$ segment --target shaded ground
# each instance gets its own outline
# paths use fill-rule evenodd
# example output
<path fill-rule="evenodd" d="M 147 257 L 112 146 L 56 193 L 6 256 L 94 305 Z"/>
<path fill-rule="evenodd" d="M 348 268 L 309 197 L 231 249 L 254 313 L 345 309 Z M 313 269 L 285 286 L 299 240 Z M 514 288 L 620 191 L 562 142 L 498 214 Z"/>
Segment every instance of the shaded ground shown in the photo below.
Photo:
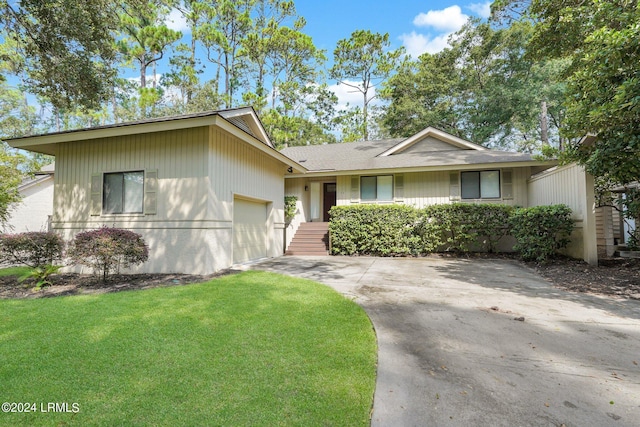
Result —
<path fill-rule="evenodd" d="M 229 270 L 224 270 L 213 275 L 163 274 L 114 275 L 105 282 L 93 275 L 69 274 L 52 275 L 50 281 L 54 284 L 36 291 L 33 287 L 35 283 L 28 281 L 20 284 L 15 276 L 0 277 L 0 298 L 4 299 L 17 298 L 33 298 L 85 294 L 96 294 L 128 290 L 145 289 L 166 286 L 173 286 L 206 281 L 222 275 L 228 274 Z"/>
<path fill-rule="evenodd" d="M 640 300 L 640 259 L 611 258 L 601 260 L 598 266 L 591 266 L 581 261 L 565 258 L 560 258 L 545 264 L 536 264 L 530 263 L 529 266 L 534 268 L 536 272 L 549 281 L 556 287 L 570 291 L 622 297 Z"/>
<path fill-rule="evenodd" d="M 524 263 L 557 287 L 569 291 L 621 297 L 640 300 L 640 260 L 618 258 L 601 260 L 597 267 L 589 265 L 581 261 L 565 258 L 557 258 L 545 264 Z M 54 286 L 47 287 L 35 292 L 32 282 L 19 284 L 16 277 L 0 277 L 0 298 L 32 298 L 68 295 L 116 292 L 124 290 L 141 289 L 163 286 L 172 286 L 206 281 L 219 275 L 230 274 L 228 269 L 213 275 L 204 276 L 183 274 L 155 274 L 115 275 L 104 284 L 99 277 L 91 275 L 67 274 L 51 276 Z M 493 257 L 483 253 L 482 258 Z"/>

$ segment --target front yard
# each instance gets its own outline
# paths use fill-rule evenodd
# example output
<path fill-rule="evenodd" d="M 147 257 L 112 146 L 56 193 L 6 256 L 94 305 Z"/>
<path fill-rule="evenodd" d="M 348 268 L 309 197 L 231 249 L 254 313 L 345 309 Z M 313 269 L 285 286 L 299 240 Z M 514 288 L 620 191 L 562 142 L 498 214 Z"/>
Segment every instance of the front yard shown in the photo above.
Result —
<path fill-rule="evenodd" d="M 0 413 L 0 425 L 106 425 L 368 425 L 375 385 L 376 363 L 376 338 L 369 319 L 361 308 L 329 288 L 311 281 L 262 272 L 246 272 L 192 285 L 96 295 L 0 301 L 0 401 L 17 403 L 13 409 L 36 409 L 33 413 Z"/>

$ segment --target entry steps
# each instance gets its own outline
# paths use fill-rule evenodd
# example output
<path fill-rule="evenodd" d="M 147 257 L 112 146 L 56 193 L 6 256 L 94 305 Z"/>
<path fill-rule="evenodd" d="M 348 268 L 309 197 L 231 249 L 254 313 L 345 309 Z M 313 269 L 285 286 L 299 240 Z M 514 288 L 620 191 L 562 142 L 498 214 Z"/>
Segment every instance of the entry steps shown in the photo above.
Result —
<path fill-rule="evenodd" d="M 328 222 L 308 222 L 301 223 L 291 243 L 287 249 L 284 255 L 309 256 L 324 256 L 328 255 L 329 245 Z"/>

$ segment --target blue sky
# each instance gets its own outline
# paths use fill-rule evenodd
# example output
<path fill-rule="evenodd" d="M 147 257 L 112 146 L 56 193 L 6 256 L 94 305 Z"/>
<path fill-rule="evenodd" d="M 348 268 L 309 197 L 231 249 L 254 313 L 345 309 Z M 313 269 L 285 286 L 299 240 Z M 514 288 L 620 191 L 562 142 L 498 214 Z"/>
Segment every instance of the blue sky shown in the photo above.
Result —
<path fill-rule="evenodd" d="M 315 44 L 318 48 L 325 50 L 330 61 L 338 40 L 348 38 L 354 30 L 364 29 L 379 33 L 389 33 L 392 50 L 403 45 L 408 53 L 415 58 L 424 52 L 434 53 L 446 47 L 448 36 L 462 27 L 469 17 L 488 18 L 490 1 L 476 0 L 467 1 L 443 0 L 432 1 L 406 0 L 374 1 L 370 0 L 295 0 L 297 12 L 306 19 L 307 24 L 303 31 L 312 37 Z M 332 85 L 332 89 L 338 95 L 341 106 L 346 103 L 359 104 L 361 95 L 348 90 L 345 86 Z M 167 22 L 170 27 L 186 32 L 186 28 L 181 21 L 178 14 L 174 14 Z"/>
<path fill-rule="evenodd" d="M 441 50 L 446 44 L 446 40 L 449 34 L 458 30 L 470 16 L 488 17 L 490 1 L 470 2 L 466 3 L 442 0 L 436 1 L 401 0 L 381 1 L 351 0 L 326 0 L 322 1 L 306 0 L 299 0 L 295 2 L 298 13 L 307 19 L 306 33 L 313 37 L 315 45 L 326 50 L 330 57 L 338 40 L 349 37 L 354 30 L 365 29 L 384 34 L 389 33 L 393 49 L 403 45 L 411 55 L 416 57 L 425 52 L 435 52 Z"/>

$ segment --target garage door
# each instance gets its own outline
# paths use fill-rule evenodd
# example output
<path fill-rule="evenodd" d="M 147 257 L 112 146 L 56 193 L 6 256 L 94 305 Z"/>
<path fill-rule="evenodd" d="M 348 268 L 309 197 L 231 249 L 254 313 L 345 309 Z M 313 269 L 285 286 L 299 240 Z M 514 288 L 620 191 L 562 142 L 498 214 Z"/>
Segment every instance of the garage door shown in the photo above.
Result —
<path fill-rule="evenodd" d="M 233 263 L 240 263 L 265 257 L 267 253 L 266 245 L 267 237 L 266 214 L 266 204 L 235 198 L 234 203 L 233 244 Z"/>

